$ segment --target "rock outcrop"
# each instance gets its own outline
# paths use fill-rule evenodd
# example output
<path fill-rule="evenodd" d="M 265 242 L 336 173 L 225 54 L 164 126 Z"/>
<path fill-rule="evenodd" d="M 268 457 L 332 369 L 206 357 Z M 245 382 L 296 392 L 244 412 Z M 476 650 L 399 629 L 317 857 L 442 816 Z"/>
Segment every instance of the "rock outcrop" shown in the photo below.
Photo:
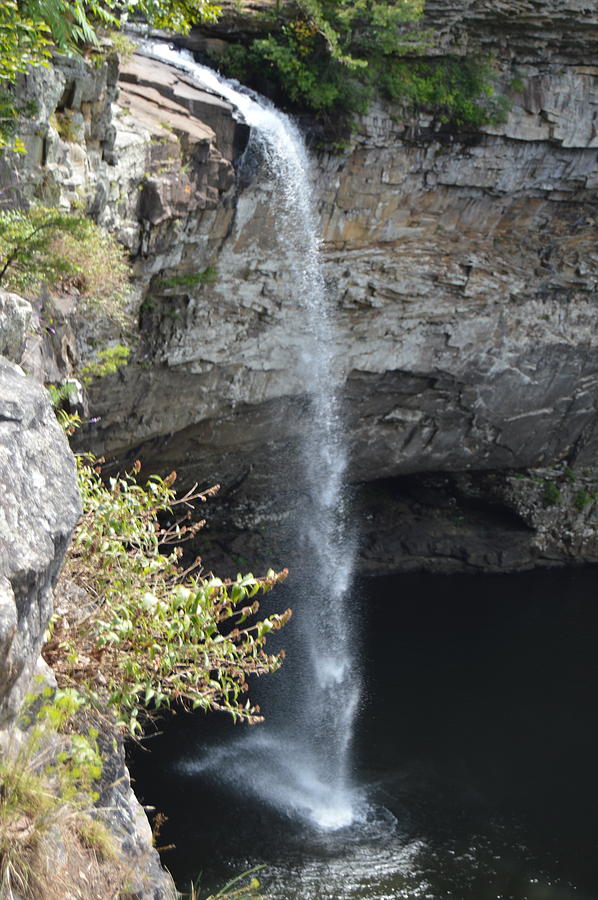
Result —
<path fill-rule="evenodd" d="M 32 319 L 32 308 L 30 303 L 17 294 L 0 290 L 0 355 L 14 362 L 19 363 L 25 350 L 28 332 Z"/>
<path fill-rule="evenodd" d="M 566 467 L 559 466 L 523 473 L 503 472 L 471 473 L 431 473 L 371 483 L 362 487 L 357 506 L 358 525 L 361 535 L 359 555 L 361 571 L 368 574 L 395 573 L 404 571 L 449 572 L 516 572 L 538 566 L 573 564 L 579 562 L 598 563 L 598 493 L 595 467 L 574 471 Z"/>
<path fill-rule="evenodd" d="M 27 744 L 19 716 L 25 696 L 41 690 L 37 681 L 56 687 L 51 672 L 39 655 L 53 609 L 53 590 L 74 528 L 81 512 L 74 458 L 53 411 L 47 391 L 6 358 L 0 356 L 0 482 L 3 491 L 0 506 L 0 748 L 2 757 Z M 120 847 L 119 865 L 127 871 L 131 897 L 140 900 L 161 900 L 175 895 L 171 877 L 161 868 L 146 815 L 131 789 L 122 744 L 114 748 L 114 741 L 102 722 L 104 763 L 102 796 L 92 814 L 101 817 L 115 837 L 115 845 Z M 0 334 L 3 348 L 14 359 L 22 354 L 25 330 L 32 308 L 16 295 L 0 293 Z M 59 856 L 56 878 L 70 884 L 80 882 L 83 892 L 77 896 L 92 896 L 94 885 L 80 870 L 88 865 L 84 847 L 78 857 L 64 847 L 59 823 L 51 833 L 48 846 Z M 3 882 L 0 893 L 3 898 L 15 895 Z M 56 749 L 49 744 L 45 758 L 47 765 Z M 24 840 L 29 832 L 23 829 Z M 19 820 L 16 831 L 23 826 Z"/>
<path fill-rule="evenodd" d="M 596 13 L 580 0 L 455 0 L 447 4 L 428 0 L 426 17 L 439 33 L 438 52 L 490 51 L 512 107 L 506 122 L 473 132 L 437 122 L 432 115 L 400 116 L 387 104 L 374 106 L 343 154 L 314 153 L 328 285 L 337 309 L 337 367 L 344 380 L 345 415 L 351 446 L 351 477 L 356 483 L 441 473 L 502 473 L 558 464 L 585 468 L 595 463 L 597 444 L 598 353 L 595 309 L 598 298 L 595 201 L 598 184 L 597 28 Z M 103 155 L 85 189 L 98 219 L 115 230 L 131 249 L 145 298 L 142 310 L 144 349 L 126 368 L 91 387 L 91 408 L 99 420 L 81 438 L 120 465 L 139 455 L 148 468 L 177 469 L 184 481 L 215 479 L 225 486 L 226 499 L 244 530 L 299 499 L 281 478 L 302 427 L 304 400 L 297 350 L 306 327 L 284 259 L 278 258 L 268 182 L 250 168 L 234 170 L 248 134 L 227 102 L 205 94 L 174 69 L 136 57 L 122 71 L 119 99 L 104 142 L 89 138 Z M 74 152 L 53 135 L 47 161 Z M 509 516 L 522 526 L 521 512 L 505 501 Z M 541 553 L 531 548 L 525 564 L 541 561 Z M 585 542 L 578 558 L 595 558 Z"/>
<path fill-rule="evenodd" d="M 24 695 L 29 690 L 52 609 L 52 592 L 72 531 L 80 513 L 80 505 L 73 458 L 66 440 L 57 423 L 46 391 L 26 376 L 18 366 L 0 359 L 0 482 L 4 488 L 0 510 L 0 575 L 1 609 L 0 636 L 2 673 L 0 679 L 0 725 L 6 726 L 16 715 Z"/>

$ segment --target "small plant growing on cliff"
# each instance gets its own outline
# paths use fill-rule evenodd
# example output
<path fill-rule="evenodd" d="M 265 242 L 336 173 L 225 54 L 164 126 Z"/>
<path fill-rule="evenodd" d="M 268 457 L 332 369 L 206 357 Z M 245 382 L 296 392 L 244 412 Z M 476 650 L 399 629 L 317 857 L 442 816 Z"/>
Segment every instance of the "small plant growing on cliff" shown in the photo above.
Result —
<path fill-rule="evenodd" d="M 594 493 L 582 488 L 575 494 L 573 503 L 576 509 L 581 513 L 590 504 L 596 500 L 596 497 Z"/>
<path fill-rule="evenodd" d="M 103 770 L 97 742 L 98 732 L 91 728 L 82 730 L 77 718 L 84 701 L 82 696 L 72 689 L 57 691 L 46 687 L 42 692 L 27 698 L 17 724 L 21 730 L 21 739 L 8 748 L 0 762 L 0 890 L 3 896 L 57 900 L 73 895 L 91 900 L 113 889 L 115 897 L 129 879 L 130 873 L 118 859 L 114 838 L 98 819 L 96 784 Z"/>
<path fill-rule="evenodd" d="M 124 34 L 119 31 L 115 30 L 109 32 L 108 36 L 114 50 L 117 54 L 121 63 L 126 63 L 130 61 L 134 54 L 136 49 L 136 44 Z"/>
<path fill-rule="evenodd" d="M 67 382 L 63 384 L 48 384 L 47 388 L 54 410 L 58 411 L 62 409 L 63 405 L 68 403 L 73 397 L 77 389 L 75 384 Z"/>
<path fill-rule="evenodd" d="M 130 353 L 130 348 L 120 343 L 115 346 L 98 351 L 96 360 L 88 363 L 82 367 L 79 373 L 84 384 L 89 386 L 94 379 L 101 378 L 116 372 L 122 367 L 127 366 Z"/>
<path fill-rule="evenodd" d="M 157 282 L 157 287 L 161 289 L 166 289 L 180 287 L 185 287 L 192 288 L 198 286 L 215 282 L 217 278 L 217 272 L 215 266 L 208 266 L 206 269 L 200 272 L 184 274 L 165 279 L 162 279 Z"/>
<path fill-rule="evenodd" d="M 50 123 L 55 129 L 62 140 L 68 143 L 76 143 L 78 138 L 77 128 L 75 128 L 72 116 L 65 113 L 54 113 L 50 118 Z"/>
<path fill-rule="evenodd" d="M 129 282 L 130 271 L 125 252 L 112 235 L 85 217 L 68 214 L 53 208 L 37 206 L 27 209 L 22 208 L 0 211 L 0 285 L 33 298 L 43 283 L 51 289 L 68 293 L 76 297 L 78 309 L 84 313 L 102 313 L 121 327 L 128 327 L 128 317 L 125 310 L 131 296 Z"/>
<path fill-rule="evenodd" d="M 557 505 L 561 499 L 561 494 L 557 484 L 553 481 L 547 480 L 544 482 L 543 497 L 544 502 L 548 505 Z"/>
<path fill-rule="evenodd" d="M 172 489 L 174 474 L 166 480 L 152 475 L 144 487 L 137 483 L 138 464 L 130 474 L 102 483 L 98 464 L 92 457 L 78 458 L 78 470 L 84 509 L 62 577 L 84 589 L 89 599 L 89 612 L 83 618 L 68 614 L 54 619 L 52 635 L 43 653 L 62 683 L 86 691 L 92 703 L 113 707 L 120 726 L 135 735 L 150 705 L 155 711 L 178 703 L 192 709 L 220 709 L 251 723 L 261 720 L 259 708 L 244 698 L 248 675 L 275 671 L 282 662 L 283 654 L 268 654 L 265 649 L 267 634 L 282 627 L 290 616 L 290 611 L 252 622 L 258 608 L 257 594 L 268 591 L 287 574 L 270 571 L 263 579 L 248 575 L 225 581 L 199 572 L 199 562 L 184 570 L 180 567 L 181 547 L 172 545 L 195 534 L 202 523 L 192 525 L 186 520 L 192 500 L 205 500 L 213 491 L 189 492 L 178 501 Z M 184 519 L 162 527 L 158 515 L 173 516 L 177 508 L 185 511 Z"/>

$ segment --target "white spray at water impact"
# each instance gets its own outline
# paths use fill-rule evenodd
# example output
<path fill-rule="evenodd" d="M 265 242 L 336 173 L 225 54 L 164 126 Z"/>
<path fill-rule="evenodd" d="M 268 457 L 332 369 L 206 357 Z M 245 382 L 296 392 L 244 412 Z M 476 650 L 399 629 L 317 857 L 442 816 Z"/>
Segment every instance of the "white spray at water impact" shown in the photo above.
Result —
<path fill-rule="evenodd" d="M 293 678 L 297 683 L 285 693 L 287 709 L 240 739 L 210 751 L 206 758 L 186 763 L 187 771 L 215 771 L 290 815 L 300 815 L 323 829 L 342 829 L 361 817 L 356 793 L 350 785 L 349 753 L 359 693 L 348 606 L 355 548 L 345 532 L 346 520 L 343 499 L 343 486 L 347 462 L 346 444 L 338 395 L 340 384 L 334 358 L 335 328 L 320 261 L 319 231 L 310 176 L 310 161 L 302 136 L 293 122 L 270 104 L 193 61 L 191 55 L 160 42 L 145 46 L 144 53 L 185 70 L 199 86 L 229 100 L 251 128 L 250 149 L 270 177 L 280 255 L 290 269 L 295 289 L 294 303 L 303 309 L 304 325 L 299 365 L 309 407 L 302 433 L 301 490 L 306 500 L 301 518 L 295 524 L 302 555 L 301 584 L 293 598 L 295 637 Z"/>

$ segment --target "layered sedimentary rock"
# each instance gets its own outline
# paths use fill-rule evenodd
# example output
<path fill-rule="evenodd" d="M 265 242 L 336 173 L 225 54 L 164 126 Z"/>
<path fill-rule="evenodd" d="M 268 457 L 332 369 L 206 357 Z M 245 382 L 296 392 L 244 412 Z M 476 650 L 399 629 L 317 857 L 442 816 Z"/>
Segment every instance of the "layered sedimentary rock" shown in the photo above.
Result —
<path fill-rule="evenodd" d="M 595 459 L 598 356 L 596 351 L 598 131 L 597 15 L 583 0 L 562 3 L 513 0 L 457 0 L 448 4 L 430 1 L 426 15 L 440 35 L 436 52 L 491 52 L 511 109 L 506 122 L 471 131 L 379 104 L 372 108 L 344 153 L 314 153 L 328 284 L 337 319 L 337 368 L 342 381 L 353 480 L 360 483 L 427 473 L 506 472 L 541 466 L 591 467 Z M 300 353 L 306 326 L 285 259 L 277 245 L 269 182 L 257 166 L 237 164 L 247 136 L 227 102 L 203 95 L 179 72 L 136 58 L 122 73 L 119 99 L 101 161 L 85 188 L 101 221 L 114 228 L 132 249 L 145 298 L 142 310 L 143 348 L 129 366 L 91 388 L 92 410 L 100 419 L 82 438 L 120 464 L 138 454 L 149 468 L 176 469 L 187 480 L 222 481 L 237 523 L 245 531 L 297 501 L 288 475 L 304 408 Z M 515 530 L 528 527 L 506 492 L 501 503 Z M 535 544 L 516 565 L 530 564 L 542 556 Z M 577 558 L 595 558 L 586 541 Z"/>

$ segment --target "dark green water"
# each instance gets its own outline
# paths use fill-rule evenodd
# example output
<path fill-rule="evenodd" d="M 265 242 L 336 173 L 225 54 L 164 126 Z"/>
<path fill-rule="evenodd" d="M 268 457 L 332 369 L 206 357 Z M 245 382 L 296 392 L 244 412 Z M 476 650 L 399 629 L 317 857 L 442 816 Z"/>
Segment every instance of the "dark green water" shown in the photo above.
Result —
<path fill-rule="evenodd" d="M 259 877 L 268 900 L 397 900 L 401 898 L 475 900 L 598 900 L 598 569 L 578 569 L 508 576 L 406 576 L 362 581 L 354 594 L 362 608 L 362 670 L 366 687 L 354 745 L 355 779 L 371 808 L 370 821 L 338 833 L 317 833 L 254 801 L 240 788 L 232 791 L 209 778 L 187 773 L 181 762 L 198 759 L 239 729 L 215 717 L 178 717 L 165 723 L 165 734 L 146 743 L 152 753 L 137 753 L 132 766 L 142 798 L 169 816 L 158 843 L 177 845 L 162 858 L 183 887 L 202 870 L 204 888 L 213 888 L 253 864 L 266 864 Z"/>

